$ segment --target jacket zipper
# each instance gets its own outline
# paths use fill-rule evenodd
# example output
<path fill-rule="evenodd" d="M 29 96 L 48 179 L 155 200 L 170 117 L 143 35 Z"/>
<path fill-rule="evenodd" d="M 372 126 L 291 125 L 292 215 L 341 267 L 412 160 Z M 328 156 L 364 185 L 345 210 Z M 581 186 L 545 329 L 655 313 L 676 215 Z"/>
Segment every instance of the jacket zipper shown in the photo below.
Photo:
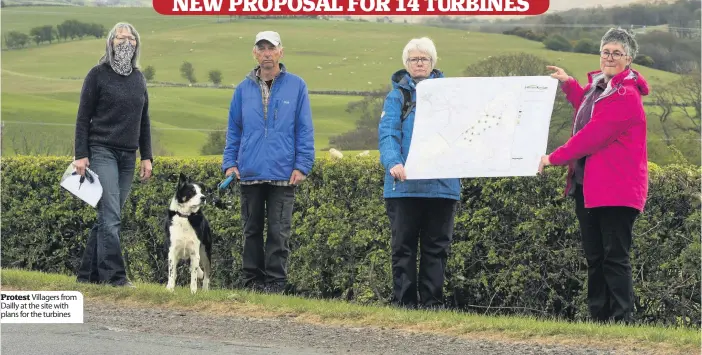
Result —
<path fill-rule="evenodd" d="M 264 137 L 267 138 L 268 136 L 268 119 L 267 121 L 268 115 L 268 109 L 264 106 L 266 106 L 264 101 L 262 97 L 262 104 L 266 113 L 264 115 Z M 276 83 L 275 78 L 274 78 L 271 84 L 271 88 L 269 89 L 269 93 L 268 102 L 270 105 L 275 81 Z M 277 108 L 276 106 L 276 110 L 277 112 Z"/>
<path fill-rule="evenodd" d="M 264 137 L 267 137 L 267 109 L 263 90 L 261 90 L 262 99 L 261 101 L 262 105 L 262 109 L 265 113 L 264 114 Z M 261 79 L 259 78 L 259 80 L 263 80 Z M 269 98 L 270 100 L 270 95 Z"/>

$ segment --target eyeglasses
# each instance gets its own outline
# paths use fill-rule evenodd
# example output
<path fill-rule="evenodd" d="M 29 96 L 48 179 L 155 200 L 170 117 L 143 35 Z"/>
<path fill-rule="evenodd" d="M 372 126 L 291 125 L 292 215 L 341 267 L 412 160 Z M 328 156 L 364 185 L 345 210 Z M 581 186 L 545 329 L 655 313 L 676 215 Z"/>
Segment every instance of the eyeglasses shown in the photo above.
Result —
<path fill-rule="evenodd" d="M 617 60 L 626 55 L 618 52 L 615 52 L 611 53 L 607 51 L 603 51 L 599 54 L 601 54 L 601 58 L 606 59 L 611 56 L 613 58 L 611 59 Z"/>
<path fill-rule="evenodd" d="M 408 61 L 409 62 L 413 64 L 416 64 L 420 62 L 425 63 L 431 63 L 431 59 L 430 58 L 422 57 L 412 57 L 414 58 L 409 58 Z"/>

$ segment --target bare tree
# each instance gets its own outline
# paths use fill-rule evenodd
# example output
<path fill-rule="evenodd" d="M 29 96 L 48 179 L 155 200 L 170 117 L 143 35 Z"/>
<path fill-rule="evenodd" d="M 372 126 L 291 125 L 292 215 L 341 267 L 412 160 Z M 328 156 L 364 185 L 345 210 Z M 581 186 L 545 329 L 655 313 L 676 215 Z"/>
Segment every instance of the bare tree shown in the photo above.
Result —
<path fill-rule="evenodd" d="M 666 144 L 670 144 L 672 137 L 669 127 L 669 122 L 671 114 L 675 111 L 675 95 L 673 87 L 668 87 L 662 87 L 658 90 L 653 90 L 652 96 L 653 102 L 660 111 L 652 110 L 647 114 L 650 116 L 655 116 L 660 123 L 666 140 Z"/>
<path fill-rule="evenodd" d="M 678 128 L 685 130 L 690 130 L 694 132 L 700 133 L 701 106 L 702 92 L 700 78 L 701 72 L 697 70 L 681 76 L 675 85 L 675 97 L 677 109 L 678 109 L 687 117 L 689 125 L 678 125 Z M 692 106 L 692 110 L 688 109 Z"/>

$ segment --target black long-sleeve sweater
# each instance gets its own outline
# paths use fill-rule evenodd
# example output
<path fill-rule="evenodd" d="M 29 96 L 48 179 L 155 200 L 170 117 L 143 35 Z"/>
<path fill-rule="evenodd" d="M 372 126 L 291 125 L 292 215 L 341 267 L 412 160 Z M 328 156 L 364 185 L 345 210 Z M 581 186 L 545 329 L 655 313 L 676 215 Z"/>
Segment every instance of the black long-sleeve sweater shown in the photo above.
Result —
<path fill-rule="evenodd" d="M 129 76 L 118 75 L 108 64 L 98 64 L 90 70 L 84 81 L 80 97 L 75 134 L 75 159 L 89 157 L 89 145 L 99 145 L 119 149 L 133 151 L 139 149 L 141 160 L 152 160 L 149 108 L 149 101 L 145 78 L 141 72 L 135 69 Z"/>

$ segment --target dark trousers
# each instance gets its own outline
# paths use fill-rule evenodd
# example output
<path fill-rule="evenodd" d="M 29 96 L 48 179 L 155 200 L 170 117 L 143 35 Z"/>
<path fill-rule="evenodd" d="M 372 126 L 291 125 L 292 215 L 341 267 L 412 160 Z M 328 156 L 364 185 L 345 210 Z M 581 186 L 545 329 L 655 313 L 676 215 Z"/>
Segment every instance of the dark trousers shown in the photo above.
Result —
<path fill-rule="evenodd" d="M 77 274 L 77 281 L 81 282 L 104 283 L 119 285 L 126 283 L 127 279 L 120 241 L 121 210 L 130 192 L 136 163 L 136 152 L 124 151 L 98 146 L 90 146 L 89 168 L 97 174 L 103 190 L 102 196 L 97 205 L 97 220 L 90 232 L 86 247 Z"/>
<path fill-rule="evenodd" d="M 391 227 L 391 240 L 393 287 L 393 304 L 403 307 L 414 308 L 420 303 L 425 307 L 439 307 L 443 305 L 443 289 L 445 269 L 452 239 L 456 201 L 448 199 L 436 198 L 387 198 L 385 204 Z M 420 254 L 419 283 L 417 285 L 417 270 L 416 266 L 418 242 Z M 419 290 L 419 302 L 416 294 Z"/>
<path fill-rule="evenodd" d="M 633 312 L 633 287 L 632 270 L 630 262 L 630 249 L 632 241 L 633 225 L 639 213 L 636 209 L 628 207 L 611 207 L 585 208 L 582 185 L 577 184 L 575 188 L 576 215 L 579 221 L 582 238 L 582 245 L 588 264 L 587 296 L 589 309 L 592 319 L 599 322 L 603 322 L 611 320 L 629 322 Z"/>
<path fill-rule="evenodd" d="M 287 262 L 289 254 L 289 240 L 291 233 L 291 224 L 295 192 L 293 187 L 276 186 L 268 184 L 257 184 L 253 185 L 241 185 L 241 213 L 243 224 L 244 244 L 242 257 L 243 261 L 243 275 L 245 287 L 267 284 L 279 286 L 284 286 L 287 280 Z M 264 249 L 264 242 L 263 233 L 266 214 L 267 216 L 267 235 Z"/>

